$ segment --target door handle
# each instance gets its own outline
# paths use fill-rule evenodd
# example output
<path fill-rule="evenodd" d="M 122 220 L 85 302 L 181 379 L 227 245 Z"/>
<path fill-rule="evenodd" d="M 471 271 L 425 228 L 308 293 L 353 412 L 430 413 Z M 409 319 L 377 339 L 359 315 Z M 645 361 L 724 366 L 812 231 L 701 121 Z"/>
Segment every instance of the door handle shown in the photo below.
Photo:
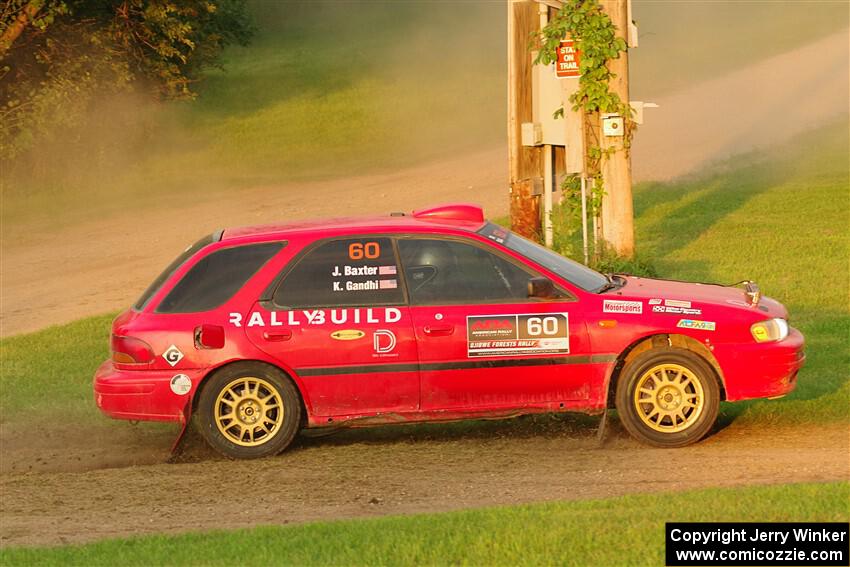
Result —
<path fill-rule="evenodd" d="M 285 341 L 291 339 L 293 333 L 289 330 L 283 330 L 271 332 L 267 331 L 263 333 L 263 337 L 266 341 L 275 342 Z"/>
<path fill-rule="evenodd" d="M 454 325 L 446 324 L 439 324 L 435 325 L 429 325 L 424 327 L 424 333 L 429 336 L 445 336 L 452 335 L 454 331 Z"/>

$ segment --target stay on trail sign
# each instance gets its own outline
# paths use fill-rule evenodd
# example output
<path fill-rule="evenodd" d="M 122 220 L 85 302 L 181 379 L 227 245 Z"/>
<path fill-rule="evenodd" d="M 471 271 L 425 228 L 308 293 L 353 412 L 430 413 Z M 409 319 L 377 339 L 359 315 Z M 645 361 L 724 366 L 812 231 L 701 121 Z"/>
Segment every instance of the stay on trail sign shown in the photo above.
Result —
<path fill-rule="evenodd" d="M 561 41 L 557 51 L 556 70 L 556 76 L 560 78 L 574 78 L 580 76 L 579 61 L 580 63 L 580 53 L 576 48 L 572 39 L 566 39 Z"/>

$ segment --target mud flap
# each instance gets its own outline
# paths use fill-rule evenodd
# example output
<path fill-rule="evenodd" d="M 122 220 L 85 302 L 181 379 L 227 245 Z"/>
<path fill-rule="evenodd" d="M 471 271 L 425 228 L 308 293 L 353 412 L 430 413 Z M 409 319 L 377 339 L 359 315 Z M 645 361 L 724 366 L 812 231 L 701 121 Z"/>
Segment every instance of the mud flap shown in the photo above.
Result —
<path fill-rule="evenodd" d="M 600 423 L 597 432 L 597 441 L 598 447 L 602 447 L 604 445 L 608 414 L 608 409 L 606 408 L 603 412 L 600 419 Z"/>
<path fill-rule="evenodd" d="M 190 396 L 181 413 L 181 427 L 179 432 L 172 445 L 169 457 L 166 462 L 175 462 L 178 457 L 182 454 L 184 448 L 183 443 L 191 420 L 192 410 L 192 399 Z"/>

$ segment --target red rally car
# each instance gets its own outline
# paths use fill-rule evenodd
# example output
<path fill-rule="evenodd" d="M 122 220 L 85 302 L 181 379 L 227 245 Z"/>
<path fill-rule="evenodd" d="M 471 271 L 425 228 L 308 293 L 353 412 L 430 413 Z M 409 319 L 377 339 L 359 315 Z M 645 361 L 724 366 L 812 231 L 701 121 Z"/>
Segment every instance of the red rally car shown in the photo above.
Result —
<path fill-rule="evenodd" d="M 94 378 L 95 403 L 108 416 L 121 419 L 186 422 L 194 410 L 201 434 L 215 449 L 231 457 L 248 458 L 277 454 L 288 446 L 300 428 L 503 417 L 540 412 L 578 411 L 596 413 L 615 406 L 626 429 L 642 442 L 665 447 L 683 446 L 701 439 L 715 423 L 720 401 L 780 397 L 792 391 L 804 359 L 804 336 L 787 324 L 787 310 L 748 282 L 745 288 L 600 274 L 485 220 L 480 207 L 456 203 L 406 214 L 229 229 L 207 236 L 185 250 L 112 325 L 111 358 L 101 365 Z"/>

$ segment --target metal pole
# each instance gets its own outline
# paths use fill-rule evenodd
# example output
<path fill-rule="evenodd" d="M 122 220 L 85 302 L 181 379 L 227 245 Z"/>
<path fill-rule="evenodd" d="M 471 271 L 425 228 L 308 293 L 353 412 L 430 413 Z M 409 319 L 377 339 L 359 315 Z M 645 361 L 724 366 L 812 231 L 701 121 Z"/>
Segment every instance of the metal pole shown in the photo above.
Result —
<path fill-rule="evenodd" d="M 583 252 L 584 262 L 585 266 L 589 264 L 588 232 L 587 219 L 587 207 L 586 184 L 586 177 L 582 174 L 581 181 L 581 204 L 582 226 Z"/>

